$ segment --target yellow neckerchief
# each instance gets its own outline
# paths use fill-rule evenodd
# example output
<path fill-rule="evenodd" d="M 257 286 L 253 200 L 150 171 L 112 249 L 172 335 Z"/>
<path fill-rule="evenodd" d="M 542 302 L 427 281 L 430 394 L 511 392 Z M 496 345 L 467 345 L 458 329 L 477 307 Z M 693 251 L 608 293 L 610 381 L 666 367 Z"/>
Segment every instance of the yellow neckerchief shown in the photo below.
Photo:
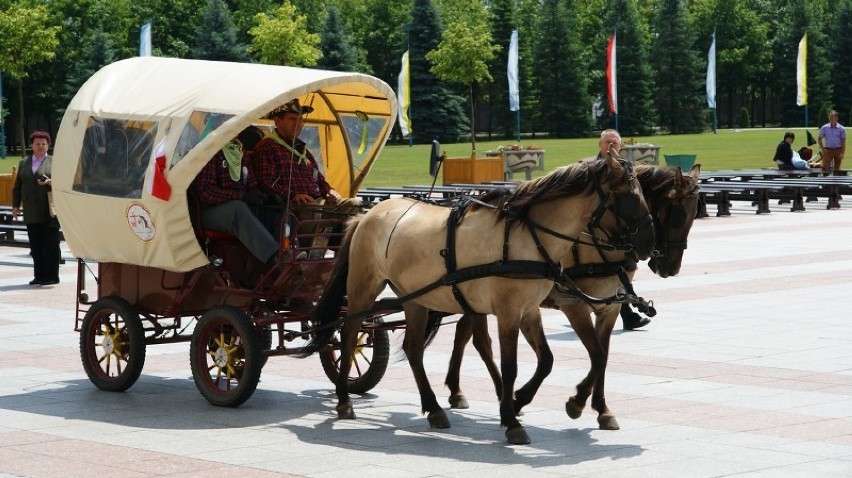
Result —
<path fill-rule="evenodd" d="M 221 150 L 225 159 L 225 163 L 228 169 L 229 175 L 232 180 L 236 182 L 240 180 L 242 169 L 242 160 L 243 154 L 241 145 L 235 142 L 230 142 Z"/>
<path fill-rule="evenodd" d="M 277 131 L 273 129 L 267 137 L 286 148 L 288 150 L 294 155 L 299 158 L 300 162 L 307 164 L 311 163 L 310 159 L 306 155 L 299 152 L 294 148 L 288 144 L 285 140 L 281 138 Z"/>

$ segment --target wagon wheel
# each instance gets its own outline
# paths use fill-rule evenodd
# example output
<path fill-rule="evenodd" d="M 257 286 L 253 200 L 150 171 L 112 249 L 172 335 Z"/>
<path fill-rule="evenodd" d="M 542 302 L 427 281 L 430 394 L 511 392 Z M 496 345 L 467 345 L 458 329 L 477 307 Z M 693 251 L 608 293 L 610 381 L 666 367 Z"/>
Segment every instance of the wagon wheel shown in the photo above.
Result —
<path fill-rule="evenodd" d="M 245 312 L 231 306 L 220 306 L 209 310 L 199 318 L 192 336 L 190 350 L 190 364 L 195 384 L 201 394 L 212 404 L 218 406 L 236 407 L 248 399 L 254 392 L 258 384 L 263 364 L 261 350 L 261 339 L 250 318 Z"/>
<path fill-rule="evenodd" d="M 91 382 L 98 388 L 105 391 L 120 392 L 127 390 L 136 382 L 140 375 L 145 361 L 145 341 L 143 325 L 138 313 L 132 305 L 122 298 L 111 296 L 97 299 L 84 316 L 80 337 L 80 353 L 84 369 Z"/>
<path fill-rule="evenodd" d="M 353 362 L 349 373 L 349 392 L 359 394 L 366 393 L 377 385 L 387 370 L 390 353 L 390 343 L 388 331 L 362 328 L 358 333 L 356 346 L 351 358 Z M 338 329 L 329 346 L 320 350 L 320 358 L 325 373 L 332 382 L 336 383 L 339 373 L 341 357 L 340 350 L 340 334 Z"/>

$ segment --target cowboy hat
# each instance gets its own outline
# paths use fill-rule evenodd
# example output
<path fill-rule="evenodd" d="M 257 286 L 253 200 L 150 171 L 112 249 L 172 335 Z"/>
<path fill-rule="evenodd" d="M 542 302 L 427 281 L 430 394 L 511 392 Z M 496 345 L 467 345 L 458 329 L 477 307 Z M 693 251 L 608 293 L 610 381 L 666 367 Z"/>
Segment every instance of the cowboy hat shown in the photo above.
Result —
<path fill-rule="evenodd" d="M 299 99 L 296 98 L 283 105 L 276 108 L 266 115 L 270 119 L 289 114 L 294 114 L 299 115 L 304 114 L 308 114 L 314 111 L 313 107 L 309 105 L 300 105 Z"/>

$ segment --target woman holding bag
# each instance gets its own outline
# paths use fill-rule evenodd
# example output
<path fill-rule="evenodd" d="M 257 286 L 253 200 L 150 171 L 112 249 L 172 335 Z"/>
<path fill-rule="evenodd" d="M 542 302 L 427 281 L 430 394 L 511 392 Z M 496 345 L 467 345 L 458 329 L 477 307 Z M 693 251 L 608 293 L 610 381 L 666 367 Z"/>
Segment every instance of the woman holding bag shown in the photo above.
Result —
<path fill-rule="evenodd" d="M 52 157 L 47 154 L 51 141 L 49 133 L 42 131 L 33 131 L 30 136 L 32 155 L 21 160 L 13 188 L 12 215 L 14 219 L 19 215 L 21 206 L 23 206 L 24 221 L 26 225 L 34 267 L 34 279 L 28 283 L 31 285 L 51 285 L 59 283 L 60 246 L 60 229 L 58 219 L 53 215 L 48 195 L 51 190 L 51 175 Z"/>

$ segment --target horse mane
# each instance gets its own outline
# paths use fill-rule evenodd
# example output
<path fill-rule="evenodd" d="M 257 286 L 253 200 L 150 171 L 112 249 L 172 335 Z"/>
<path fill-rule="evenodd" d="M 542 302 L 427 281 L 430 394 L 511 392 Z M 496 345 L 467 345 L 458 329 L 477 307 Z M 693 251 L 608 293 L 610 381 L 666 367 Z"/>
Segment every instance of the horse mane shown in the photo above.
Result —
<path fill-rule="evenodd" d="M 672 167 L 657 167 L 649 165 L 638 164 L 633 167 L 646 198 L 662 199 L 674 185 L 677 171 Z M 688 187 L 683 193 L 686 194 L 695 193 L 698 188 L 697 183 L 687 174 L 683 174 L 683 178 L 687 181 Z"/>
<path fill-rule="evenodd" d="M 562 198 L 583 194 L 591 190 L 594 185 L 603 182 L 602 174 L 608 170 L 606 161 L 593 159 L 581 161 L 567 166 L 558 168 L 548 174 L 523 183 L 513 192 L 509 194 L 505 201 L 510 206 L 508 210 L 504 208 L 500 210 L 498 219 L 504 219 L 511 221 L 527 217 L 532 207 L 538 204 Z"/>

